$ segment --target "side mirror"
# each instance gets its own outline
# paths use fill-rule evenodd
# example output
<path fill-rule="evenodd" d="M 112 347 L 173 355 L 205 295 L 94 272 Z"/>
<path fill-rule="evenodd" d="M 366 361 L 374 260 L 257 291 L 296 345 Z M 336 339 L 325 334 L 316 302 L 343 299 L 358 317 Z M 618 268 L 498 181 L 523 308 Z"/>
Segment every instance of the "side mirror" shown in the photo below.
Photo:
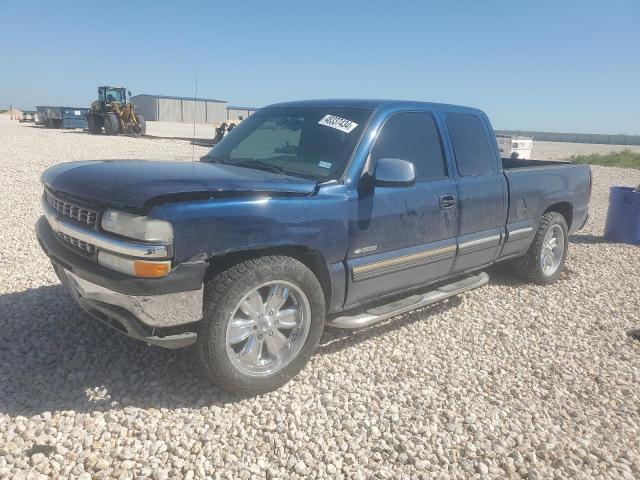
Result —
<path fill-rule="evenodd" d="M 382 158 L 377 161 L 374 173 L 375 186 L 393 186 L 397 187 L 402 186 L 412 186 L 415 182 L 415 167 L 412 163 L 405 160 L 390 158 Z"/>
<path fill-rule="evenodd" d="M 132 95 L 130 90 L 128 90 L 127 93 L 129 97 Z"/>

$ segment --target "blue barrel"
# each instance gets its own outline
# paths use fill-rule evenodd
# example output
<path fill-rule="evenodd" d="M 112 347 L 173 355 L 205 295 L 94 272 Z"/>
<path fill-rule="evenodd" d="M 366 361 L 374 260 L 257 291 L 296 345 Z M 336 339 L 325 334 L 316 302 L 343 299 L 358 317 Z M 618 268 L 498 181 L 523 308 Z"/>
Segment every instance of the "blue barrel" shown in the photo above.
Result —
<path fill-rule="evenodd" d="M 632 187 L 616 187 L 611 188 L 610 193 L 608 210 L 606 223 L 605 227 L 604 238 L 613 242 L 619 242 L 640 245 L 640 192 L 634 192 Z"/>

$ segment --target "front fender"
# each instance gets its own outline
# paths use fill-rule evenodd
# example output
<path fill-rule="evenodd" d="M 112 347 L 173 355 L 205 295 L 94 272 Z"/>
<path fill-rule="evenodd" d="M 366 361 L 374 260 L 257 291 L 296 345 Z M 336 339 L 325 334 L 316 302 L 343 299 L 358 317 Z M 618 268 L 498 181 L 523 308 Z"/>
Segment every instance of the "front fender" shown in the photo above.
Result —
<path fill-rule="evenodd" d="M 311 196 L 280 196 L 257 198 L 223 198 L 191 201 L 157 206 L 150 213 L 152 217 L 170 221 L 174 227 L 175 254 L 174 261 L 178 263 L 196 259 L 204 259 L 235 251 L 269 249 L 276 247 L 300 245 L 319 252 L 329 264 L 344 259 L 347 248 L 347 220 L 346 195 L 319 194 Z"/>

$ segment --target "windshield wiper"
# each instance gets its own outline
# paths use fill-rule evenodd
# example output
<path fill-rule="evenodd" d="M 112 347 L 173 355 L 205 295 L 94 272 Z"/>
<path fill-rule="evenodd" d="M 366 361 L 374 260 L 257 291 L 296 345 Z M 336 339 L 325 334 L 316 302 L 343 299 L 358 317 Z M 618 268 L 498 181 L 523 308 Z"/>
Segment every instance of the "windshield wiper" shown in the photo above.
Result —
<path fill-rule="evenodd" d="M 222 164 L 224 163 L 221 157 L 216 157 L 208 154 L 201 157 L 200 156 L 200 161 L 202 161 L 210 163 L 215 163 Z"/>
<path fill-rule="evenodd" d="M 260 160 L 254 159 L 247 159 L 235 162 L 233 165 L 243 167 L 253 168 L 265 170 L 275 173 L 287 175 L 287 170 L 279 166 Z"/>

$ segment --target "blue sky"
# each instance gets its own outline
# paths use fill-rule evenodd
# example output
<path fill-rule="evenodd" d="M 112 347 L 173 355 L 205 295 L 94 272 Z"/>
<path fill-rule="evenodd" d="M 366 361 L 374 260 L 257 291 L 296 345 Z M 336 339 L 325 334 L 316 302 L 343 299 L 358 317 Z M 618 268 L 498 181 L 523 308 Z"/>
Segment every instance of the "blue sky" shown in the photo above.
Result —
<path fill-rule="evenodd" d="M 260 106 L 283 100 L 338 97 L 396 98 L 464 104 L 485 109 L 496 128 L 640 134 L 640 0 L 572 1 L 337 1 L 152 2 L 24 1 L 5 0 L 0 7 L 0 107 L 32 108 L 36 104 L 87 106 L 96 95 L 97 85 L 116 84 L 127 86 L 133 92 L 193 96 L 195 69 L 199 71 L 199 96 L 228 100 L 230 104 Z"/>

